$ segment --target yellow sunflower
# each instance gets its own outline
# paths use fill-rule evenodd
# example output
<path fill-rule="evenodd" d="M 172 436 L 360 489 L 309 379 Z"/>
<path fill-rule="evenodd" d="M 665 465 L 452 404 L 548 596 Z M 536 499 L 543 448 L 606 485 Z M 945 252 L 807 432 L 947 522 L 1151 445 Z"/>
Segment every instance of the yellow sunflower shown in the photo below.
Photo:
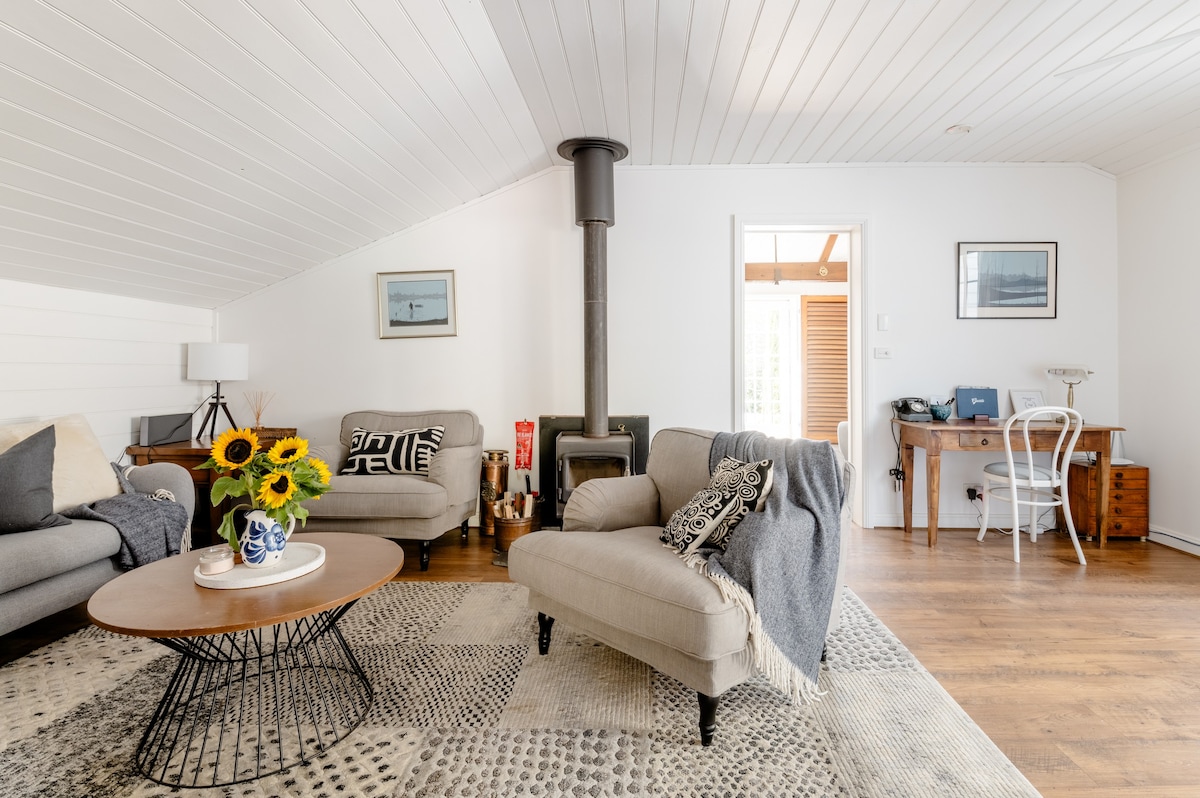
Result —
<path fill-rule="evenodd" d="M 308 452 L 308 441 L 298 437 L 289 437 L 278 441 L 271 448 L 268 453 L 268 458 L 273 465 L 282 465 L 294 462 L 306 456 Z"/>
<path fill-rule="evenodd" d="M 266 475 L 261 482 L 257 498 L 267 508 L 276 509 L 284 506 L 292 497 L 297 490 L 297 486 L 290 473 L 285 471 L 276 470 Z"/>
<path fill-rule="evenodd" d="M 309 457 L 308 460 L 309 463 L 317 473 L 322 484 L 328 485 L 332 476 L 331 471 L 327 464 L 321 459 L 314 457 Z"/>
<path fill-rule="evenodd" d="M 229 429 L 222 433 L 213 445 L 211 453 L 218 466 L 229 469 L 237 469 L 249 464 L 259 447 L 258 438 L 249 428 L 235 430 Z"/>

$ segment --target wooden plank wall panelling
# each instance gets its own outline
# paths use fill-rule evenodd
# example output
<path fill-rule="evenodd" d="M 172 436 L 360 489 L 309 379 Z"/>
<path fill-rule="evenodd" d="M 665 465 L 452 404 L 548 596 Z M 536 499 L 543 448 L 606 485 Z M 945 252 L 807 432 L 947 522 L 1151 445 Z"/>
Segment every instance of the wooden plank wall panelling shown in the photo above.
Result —
<path fill-rule="evenodd" d="M 135 441 L 141 416 L 190 411 L 212 390 L 212 386 L 186 380 L 186 342 L 213 340 L 215 314 L 211 310 L 32 284 L 0 280 L 0 425 L 84 413 L 110 459 L 117 461 L 127 445 Z M 231 402 L 236 409 L 236 393 L 232 393 Z"/>

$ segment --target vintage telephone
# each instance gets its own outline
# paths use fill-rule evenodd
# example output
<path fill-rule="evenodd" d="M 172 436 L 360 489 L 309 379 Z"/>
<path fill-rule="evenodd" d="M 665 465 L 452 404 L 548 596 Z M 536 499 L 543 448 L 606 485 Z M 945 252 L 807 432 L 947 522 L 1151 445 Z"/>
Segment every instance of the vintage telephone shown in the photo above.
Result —
<path fill-rule="evenodd" d="M 905 421 L 932 421 L 932 415 L 929 408 L 929 403 L 924 399 L 917 397 L 907 397 L 892 401 L 891 405 L 898 418 Z"/>

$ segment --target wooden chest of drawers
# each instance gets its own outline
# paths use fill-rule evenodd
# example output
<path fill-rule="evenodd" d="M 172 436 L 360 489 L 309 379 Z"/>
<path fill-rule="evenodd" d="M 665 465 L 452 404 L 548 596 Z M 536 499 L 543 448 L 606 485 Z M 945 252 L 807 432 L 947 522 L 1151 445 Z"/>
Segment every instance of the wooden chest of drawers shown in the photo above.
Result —
<path fill-rule="evenodd" d="M 1149 470 L 1147 466 L 1131 465 L 1113 465 L 1110 470 L 1107 527 L 1102 537 L 1137 537 L 1146 538 L 1149 534 Z M 1068 494 L 1073 518 L 1078 534 L 1092 536 L 1098 535 L 1095 522 L 1095 465 L 1082 462 L 1072 462 L 1069 467 Z"/>

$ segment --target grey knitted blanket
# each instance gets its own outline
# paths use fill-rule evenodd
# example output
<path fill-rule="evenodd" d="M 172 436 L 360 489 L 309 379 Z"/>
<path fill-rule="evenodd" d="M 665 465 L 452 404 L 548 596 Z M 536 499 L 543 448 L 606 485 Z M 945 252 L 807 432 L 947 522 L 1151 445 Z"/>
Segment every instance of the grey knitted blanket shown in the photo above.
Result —
<path fill-rule="evenodd" d="M 62 514 L 72 518 L 102 521 L 114 525 L 122 540 L 117 559 L 119 567 L 128 570 L 179 553 L 182 536 L 190 521 L 183 506 L 173 501 L 162 500 L 148 494 L 128 493 L 96 501 L 90 505 L 81 505 Z"/>
<path fill-rule="evenodd" d="M 833 447 L 826 441 L 769 438 L 758 432 L 718 433 L 710 452 L 710 473 L 725 455 L 745 461 L 773 460 L 773 485 L 762 512 L 751 512 L 734 528 L 725 551 L 712 550 L 707 553 L 707 571 L 728 598 L 743 604 L 751 616 L 751 645 L 757 667 L 772 684 L 798 703 L 816 696 L 821 654 L 836 592 L 836 577 L 840 553 L 840 515 L 846 487 Z"/>

